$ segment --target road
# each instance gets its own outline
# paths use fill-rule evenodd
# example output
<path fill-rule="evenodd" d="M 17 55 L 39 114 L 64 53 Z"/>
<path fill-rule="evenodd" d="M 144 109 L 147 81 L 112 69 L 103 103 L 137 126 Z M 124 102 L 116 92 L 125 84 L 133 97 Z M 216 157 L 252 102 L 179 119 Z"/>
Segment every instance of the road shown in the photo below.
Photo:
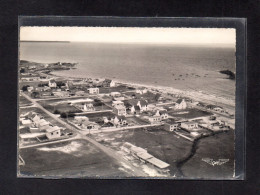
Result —
<path fill-rule="evenodd" d="M 82 139 L 86 140 L 94 145 L 101 150 L 114 159 L 122 165 L 127 165 L 124 167 L 129 167 L 128 170 L 132 176 L 140 176 L 144 177 L 149 175 L 145 173 L 145 172 L 140 169 L 139 169 L 134 166 L 128 161 L 126 160 L 120 155 L 113 150 L 107 147 L 106 147 L 92 139 L 88 137 L 81 132 L 77 130 L 73 127 L 59 118 L 55 115 L 48 111 L 44 108 L 35 100 L 31 98 L 27 95 L 21 92 L 22 95 L 27 99 L 33 103 L 36 107 L 40 109 L 48 115 L 75 133 L 79 135 L 80 139 Z M 49 142 L 49 144 L 53 143 L 54 142 Z M 48 143 L 44 144 L 47 145 L 47 144 Z"/>

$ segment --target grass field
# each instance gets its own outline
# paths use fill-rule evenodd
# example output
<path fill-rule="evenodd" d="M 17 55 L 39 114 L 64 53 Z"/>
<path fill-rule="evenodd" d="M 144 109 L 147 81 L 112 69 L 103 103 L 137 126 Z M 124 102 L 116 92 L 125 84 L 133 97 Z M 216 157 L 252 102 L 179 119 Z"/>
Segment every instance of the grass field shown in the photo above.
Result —
<path fill-rule="evenodd" d="M 75 140 L 66 142 L 33 148 L 21 149 L 19 153 L 25 161 L 25 166 L 20 166 L 20 174 L 26 176 L 43 176 L 47 175 L 49 177 L 93 177 L 100 176 L 102 177 L 129 176 L 127 172 L 122 171 L 122 167 L 115 160 L 108 156 L 93 145 L 88 142 L 84 140 Z"/>
<path fill-rule="evenodd" d="M 124 142 L 129 142 L 137 146 L 147 149 L 148 153 L 149 153 L 159 159 L 170 164 L 170 172 L 173 176 L 176 172 L 176 161 L 183 158 L 188 155 L 192 145 L 192 142 L 190 142 L 181 138 L 177 138 L 174 133 L 166 132 L 158 127 L 156 128 L 151 128 L 147 131 L 143 129 L 137 129 L 121 131 L 108 133 L 104 133 L 96 134 L 92 135 L 94 139 L 103 144 L 116 150 L 120 150 L 120 146 L 122 146 Z"/>
<path fill-rule="evenodd" d="M 124 85 L 120 85 L 118 86 L 109 88 L 105 88 L 103 87 L 99 88 L 99 92 L 101 93 L 105 93 L 118 92 L 123 92 L 133 90 L 135 89 L 128 89 L 130 88 Z"/>
<path fill-rule="evenodd" d="M 202 139 L 198 142 L 196 154 L 188 161 L 181 167 L 184 176 L 188 178 L 193 177 L 199 177 L 205 179 L 212 179 L 216 178 L 223 179 L 231 179 L 233 175 L 234 165 L 234 131 L 228 131 L 228 132 L 215 135 L 216 136 L 209 137 Z M 230 160 L 226 163 L 221 165 L 217 165 L 213 166 L 201 160 L 204 158 L 208 158 L 212 159 L 216 161 L 220 159 L 227 159 Z"/>
<path fill-rule="evenodd" d="M 179 117 L 189 119 L 200 117 L 208 116 L 212 115 L 212 113 L 205 111 L 204 111 L 197 109 L 191 108 L 193 109 L 188 109 L 176 111 L 170 111 L 167 113 L 171 116 L 175 117 Z"/>
<path fill-rule="evenodd" d="M 32 104 L 32 103 L 23 96 L 19 96 L 19 106 L 24 106 Z"/>

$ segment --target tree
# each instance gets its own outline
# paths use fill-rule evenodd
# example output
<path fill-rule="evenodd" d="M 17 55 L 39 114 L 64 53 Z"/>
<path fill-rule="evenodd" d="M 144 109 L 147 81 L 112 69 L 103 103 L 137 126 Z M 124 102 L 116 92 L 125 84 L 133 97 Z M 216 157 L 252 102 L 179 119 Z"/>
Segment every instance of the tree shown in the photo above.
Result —
<path fill-rule="evenodd" d="M 28 85 L 26 85 L 22 87 L 22 91 L 27 91 L 27 88 L 31 86 Z"/>
<path fill-rule="evenodd" d="M 20 73 L 25 73 L 25 69 L 23 68 L 21 68 L 20 71 Z"/>
<path fill-rule="evenodd" d="M 155 100 L 158 101 L 160 97 L 160 94 L 158 92 L 154 97 Z"/>
<path fill-rule="evenodd" d="M 54 112 L 54 114 L 60 114 L 60 111 L 56 109 Z"/>
<path fill-rule="evenodd" d="M 39 92 L 34 91 L 34 92 L 31 93 L 31 97 L 36 98 L 38 98 L 40 96 Z"/>

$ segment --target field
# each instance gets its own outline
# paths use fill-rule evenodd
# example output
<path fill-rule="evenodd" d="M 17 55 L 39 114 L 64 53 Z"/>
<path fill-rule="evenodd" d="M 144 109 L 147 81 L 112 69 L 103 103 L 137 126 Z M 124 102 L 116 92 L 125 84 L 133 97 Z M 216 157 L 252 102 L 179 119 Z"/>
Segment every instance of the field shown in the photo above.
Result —
<path fill-rule="evenodd" d="M 53 113 L 56 111 L 57 113 L 68 112 L 77 113 L 82 112 L 82 111 L 78 109 L 74 106 L 70 104 L 68 104 L 68 101 L 65 101 L 59 102 L 59 100 L 45 100 L 37 102 L 39 103 L 47 110 Z"/>
<path fill-rule="evenodd" d="M 116 150 L 120 150 L 120 146 L 122 146 L 124 142 L 129 142 L 137 146 L 147 149 L 148 153 L 149 153 L 159 159 L 170 164 L 170 172 L 172 176 L 177 172 L 176 167 L 176 162 L 180 159 L 184 158 L 189 154 L 192 144 L 192 142 L 185 140 L 181 138 L 177 138 L 174 133 L 167 132 L 161 129 L 161 127 L 155 127 L 147 129 L 150 131 L 142 129 L 137 129 L 121 131 L 106 133 L 95 134 L 91 135 L 95 139 L 102 144 L 112 148 Z"/>
<path fill-rule="evenodd" d="M 133 90 L 135 89 L 131 88 L 130 88 L 124 85 L 120 85 L 118 86 L 109 88 L 105 88 L 103 87 L 99 88 L 99 92 L 101 93 L 105 93 L 118 92 L 123 92 Z"/>
<path fill-rule="evenodd" d="M 50 144 L 46 146 L 31 148 L 21 149 L 19 153 L 25 162 L 25 166 L 20 166 L 20 176 L 43 176 L 47 175 L 49 177 L 93 177 L 97 176 L 104 177 L 113 177 L 119 176 L 124 177 L 129 176 L 127 172 L 123 171 L 123 167 L 114 160 L 98 149 L 95 146 L 84 140 L 76 140 L 55 144 Z"/>
<path fill-rule="evenodd" d="M 168 112 L 170 116 L 174 117 L 178 117 L 182 118 L 189 119 L 200 117 L 203 117 L 212 115 L 212 113 L 206 111 L 198 110 L 200 109 L 196 109 L 192 108 L 194 109 L 187 109 L 179 111 L 170 111 Z"/>
<path fill-rule="evenodd" d="M 137 117 L 133 116 L 134 117 L 128 117 L 126 118 L 128 122 L 128 124 L 141 125 L 146 125 L 150 123 L 147 121 L 145 121 Z"/>
<path fill-rule="evenodd" d="M 185 177 L 189 178 L 194 177 L 198 177 L 206 179 L 215 179 L 213 178 L 225 179 L 232 178 L 233 174 L 234 166 L 234 131 L 227 131 L 229 132 L 219 134 L 209 137 L 202 139 L 198 142 L 196 154 L 188 161 L 181 168 L 183 173 Z M 213 166 L 203 161 L 204 158 L 208 158 L 212 159 L 216 161 L 220 159 L 228 159 L 229 161 L 222 165 L 217 165 Z"/>
<path fill-rule="evenodd" d="M 19 106 L 25 106 L 33 104 L 23 96 L 19 96 Z"/>

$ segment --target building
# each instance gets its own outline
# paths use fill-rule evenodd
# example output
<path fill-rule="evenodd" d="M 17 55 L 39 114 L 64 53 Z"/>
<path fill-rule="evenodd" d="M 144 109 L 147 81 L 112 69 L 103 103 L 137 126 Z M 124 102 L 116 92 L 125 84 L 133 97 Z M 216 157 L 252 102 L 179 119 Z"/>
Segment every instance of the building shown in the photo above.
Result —
<path fill-rule="evenodd" d="M 51 125 L 50 127 L 46 129 L 46 136 L 49 140 L 56 139 L 60 137 L 61 137 L 61 131 L 60 127 L 56 126 L 52 127 Z"/>
<path fill-rule="evenodd" d="M 149 117 L 148 120 L 152 123 L 157 123 L 161 122 L 161 117 L 159 111 L 157 111 L 154 115 Z"/>
<path fill-rule="evenodd" d="M 114 125 L 118 125 L 122 126 L 127 125 L 127 121 L 125 116 L 117 116 L 119 117 L 115 116 L 115 118 L 113 120 Z"/>
<path fill-rule="evenodd" d="M 54 79 L 50 79 L 52 80 L 49 80 L 48 85 L 50 88 L 56 88 L 57 86 L 57 84 Z"/>
<path fill-rule="evenodd" d="M 160 110 L 159 113 L 161 117 L 161 120 L 165 120 L 168 119 L 169 116 L 166 110 Z"/>
<path fill-rule="evenodd" d="M 85 121 L 81 124 L 82 128 L 82 129 L 89 130 L 96 130 L 100 128 L 98 127 L 100 127 L 97 123 L 88 121 Z"/>
<path fill-rule="evenodd" d="M 186 109 L 187 108 L 187 104 L 185 100 L 186 99 L 179 99 L 176 101 L 175 108 L 175 109 L 179 110 L 182 109 Z"/>
<path fill-rule="evenodd" d="M 75 95 L 80 96 L 84 96 L 85 95 L 85 91 L 77 91 L 76 90 Z"/>
<path fill-rule="evenodd" d="M 89 88 L 88 91 L 90 94 L 99 94 L 99 88 Z"/>
<path fill-rule="evenodd" d="M 84 104 L 83 111 L 95 111 L 95 109 L 92 103 L 87 103 L 89 104 Z"/>
<path fill-rule="evenodd" d="M 124 102 L 123 102 L 119 100 L 115 101 L 112 101 L 112 105 L 113 107 L 118 106 L 124 106 Z"/>
<path fill-rule="evenodd" d="M 140 112 L 147 111 L 148 109 L 147 105 L 148 107 L 148 102 L 145 100 L 138 100 L 132 99 L 128 101 L 128 104 L 132 106 L 132 107 L 135 106 L 133 107 L 138 106 L 140 108 Z"/>
<path fill-rule="evenodd" d="M 27 86 L 27 91 L 29 92 L 33 92 L 31 91 L 35 88 L 32 86 L 28 87 Z"/>
<path fill-rule="evenodd" d="M 115 87 L 115 82 L 109 79 L 105 79 L 102 84 L 103 84 L 103 87 Z"/>
<path fill-rule="evenodd" d="M 50 123 L 43 119 L 41 119 L 35 122 L 34 123 L 35 127 L 39 128 L 40 131 L 44 130 L 48 128 Z"/>
<path fill-rule="evenodd" d="M 120 92 L 111 92 L 110 95 L 114 97 L 118 97 L 122 95 L 121 94 Z"/>
<path fill-rule="evenodd" d="M 121 105 L 117 105 L 119 106 L 115 106 L 113 109 L 113 112 L 117 114 L 119 116 L 125 116 L 126 114 L 126 107 Z"/>
<path fill-rule="evenodd" d="M 171 132 L 175 130 L 178 130 L 179 126 L 179 124 L 175 122 L 168 122 L 164 124 L 164 128 L 166 131 L 170 131 Z"/>
<path fill-rule="evenodd" d="M 84 116 L 75 116 L 74 119 L 76 122 L 77 123 L 79 124 L 85 121 L 89 121 L 88 117 Z"/>
<path fill-rule="evenodd" d="M 183 122 L 181 123 L 181 127 L 188 130 L 193 130 L 198 129 L 198 123 L 196 122 L 191 122 L 193 121 L 189 122 Z"/>

